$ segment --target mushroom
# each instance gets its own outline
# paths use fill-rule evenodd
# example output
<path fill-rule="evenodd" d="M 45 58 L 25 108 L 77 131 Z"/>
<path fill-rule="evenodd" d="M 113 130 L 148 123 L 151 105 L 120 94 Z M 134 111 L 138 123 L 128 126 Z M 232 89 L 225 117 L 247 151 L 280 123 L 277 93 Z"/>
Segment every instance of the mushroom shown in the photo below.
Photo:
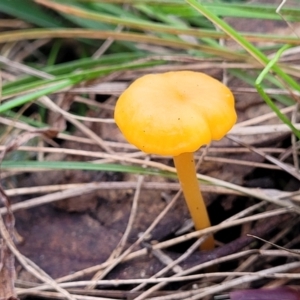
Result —
<path fill-rule="evenodd" d="M 178 71 L 159 74 L 151 74 L 143 76 L 135 81 L 122 93 L 117 102 L 115 109 L 114 117 L 117 125 L 127 140 L 141 150 L 150 154 L 164 155 L 173 157 L 181 187 L 196 230 L 209 227 L 210 223 L 205 204 L 200 191 L 199 183 L 197 179 L 193 153 L 203 145 L 208 144 L 213 140 L 220 140 L 232 127 L 236 121 L 236 113 L 234 107 L 234 98 L 230 90 L 219 81 L 203 73 L 188 71 Z M 201 249 L 212 249 L 214 245 L 213 237 L 211 236 L 202 244 Z"/>

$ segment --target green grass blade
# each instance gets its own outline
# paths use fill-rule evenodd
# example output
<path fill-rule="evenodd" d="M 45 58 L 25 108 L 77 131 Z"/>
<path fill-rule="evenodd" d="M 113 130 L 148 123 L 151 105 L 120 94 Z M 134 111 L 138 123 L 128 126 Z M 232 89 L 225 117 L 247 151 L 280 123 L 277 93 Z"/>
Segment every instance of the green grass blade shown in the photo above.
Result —
<path fill-rule="evenodd" d="M 225 22 L 219 18 L 213 13 L 202 5 L 196 0 L 184 0 L 188 3 L 195 9 L 206 17 L 223 31 L 227 34 L 240 45 L 254 58 L 264 66 L 266 66 L 269 62 L 269 60 L 261 51 L 248 41 L 240 34 L 236 31 L 229 25 Z M 278 74 L 281 78 L 293 88 L 300 92 L 300 85 L 296 81 L 283 71 L 277 64 L 272 64 L 272 70 Z"/>
<path fill-rule="evenodd" d="M 64 75 L 71 73 L 79 69 L 85 70 L 102 66 L 106 66 L 124 63 L 128 61 L 133 61 L 137 59 L 145 57 L 145 54 L 133 53 L 128 53 L 120 53 L 105 55 L 98 59 L 90 58 L 84 58 L 69 62 L 58 64 L 51 66 L 47 66 L 43 68 L 40 68 L 40 70 L 55 76 Z M 21 78 L 7 83 L 3 85 L 3 92 L 7 95 L 14 93 L 15 89 L 30 83 L 40 80 L 41 79 L 31 76 L 22 76 Z M 26 86 L 24 89 L 27 90 Z"/>
<path fill-rule="evenodd" d="M 254 87 L 258 76 L 258 74 L 254 74 L 251 72 L 239 69 L 232 69 L 228 71 L 228 72 L 240 80 L 246 83 L 252 87 Z M 274 84 L 278 89 L 283 89 L 283 88 L 279 81 L 271 75 L 267 74 L 265 78 L 264 82 L 261 83 L 262 88 L 265 90 L 265 89 L 274 88 Z M 294 100 L 289 96 L 287 95 L 275 94 L 271 97 L 286 106 L 290 106 L 295 104 Z"/>
<path fill-rule="evenodd" d="M 0 0 L 0 11 L 7 14 L 21 19 L 29 23 L 37 25 L 43 27 L 59 27 L 63 25 L 60 19 L 56 18 L 46 11 L 41 9 L 41 7 L 32 1 L 24 0 Z"/>
<path fill-rule="evenodd" d="M 34 100 L 42 96 L 56 92 L 62 89 L 79 83 L 86 80 L 97 78 L 104 75 L 110 74 L 111 72 L 130 69 L 136 69 L 166 63 L 163 61 L 149 61 L 145 62 L 135 62 L 121 65 L 123 64 L 107 67 L 105 67 L 93 70 L 84 70 L 80 72 L 75 72 L 72 74 L 68 74 L 60 76 L 52 80 L 42 80 L 29 84 L 25 87 L 21 87 L 22 92 L 27 88 L 34 89 L 39 88 L 38 92 L 37 90 L 30 93 L 16 98 L 3 103 L 0 107 L 0 113 L 2 113 L 24 104 Z"/>
<path fill-rule="evenodd" d="M 228 17 L 245 18 L 254 19 L 277 20 L 281 20 L 281 16 L 275 12 L 279 4 L 276 4 L 244 3 L 243 4 L 233 3 L 226 3 L 223 1 L 213 1 L 210 3 L 207 1 L 201 1 L 201 4 L 206 8 L 213 12 L 216 15 L 220 17 Z M 167 3 L 163 3 L 157 4 L 153 2 L 145 0 L 143 4 L 151 5 L 153 8 L 165 14 L 175 15 L 179 17 L 190 18 L 197 17 L 197 13 L 191 8 L 185 5 L 183 1 L 178 2 L 176 1 Z M 288 3 L 282 8 L 281 13 L 287 21 L 296 22 L 300 20 L 300 11 L 299 6 L 287 6 L 290 4 Z M 133 5 L 141 2 L 133 0 L 131 2 Z"/>
<path fill-rule="evenodd" d="M 139 174 L 150 175 L 155 175 L 166 176 L 172 178 L 177 177 L 173 173 L 154 169 L 149 168 L 145 168 L 137 166 L 128 166 L 116 164 L 101 164 L 86 162 L 77 162 L 55 161 L 3 161 L 1 164 L 1 170 L 8 170 L 16 169 L 24 171 L 36 169 L 45 170 L 80 170 L 99 171 L 118 172 Z"/>
<path fill-rule="evenodd" d="M 68 80 L 72 86 L 73 85 L 79 83 L 83 81 L 92 79 L 100 77 L 104 75 L 110 74 L 112 72 L 124 70 L 129 69 L 135 69 L 154 66 L 157 65 L 164 64 L 165 62 L 161 60 L 160 61 L 156 60 L 143 62 L 135 62 L 122 64 L 118 64 L 109 66 L 90 69 L 78 71 L 74 71 L 73 73 L 69 73 L 58 76 L 53 79 L 46 80 L 40 79 L 22 86 L 10 88 L 11 90 L 3 89 L 2 95 L 6 97 L 10 93 L 26 92 L 26 91 L 44 87 L 46 85 L 54 84 L 63 80 Z"/>
<path fill-rule="evenodd" d="M 21 96 L 9 101 L 5 102 L 0 105 L 0 113 L 2 113 L 19 106 L 23 105 L 36 99 L 42 96 L 44 96 L 60 90 L 64 88 L 69 87 L 72 83 L 72 81 L 68 80 L 62 80 L 64 81 L 56 82 L 45 88 L 43 88 L 39 90 L 26 95 Z"/>
<path fill-rule="evenodd" d="M 300 139 L 300 131 L 296 129 L 287 116 L 283 114 L 280 110 L 271 99 L 265 92 L 261 84 L 263 80 L 277 62 L 282 54 L 288 47 L 289 46 L 284 46 L 278 51 L 274 57 L 267 65 L 260 74 L 257 79 L 255 83 L 255 86 L 258 92 L 265 101 L 272 109 L 277 115 L 280 120 L 290 127 L 293 133 Z"/>

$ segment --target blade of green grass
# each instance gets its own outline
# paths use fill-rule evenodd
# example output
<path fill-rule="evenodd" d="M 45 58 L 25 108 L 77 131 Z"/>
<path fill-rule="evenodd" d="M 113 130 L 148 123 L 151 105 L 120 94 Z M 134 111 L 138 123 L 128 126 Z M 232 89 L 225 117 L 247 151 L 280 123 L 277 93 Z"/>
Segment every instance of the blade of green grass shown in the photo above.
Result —
<path fill-rule="evenodd" d="M 227 3 L 222 1 L 206 2 L 202 1 L 203 6 L 211 10 L 217 15 L 221 17 L 226 17 L 249 18 L 260 19 L 281 20 L 281 17 L 276 12 L 278 4 L 246 3 L 238 4 L 240 3 Z M 122 4 L 127 3 L 133 5 L 137 5 L 141 4 L 150 6 L 161 13 L 180 16 L 181 17 L 193 17 L 197 16 L 196 12 L 185 4 L 182 0 L 77 0 L 77 2 L 86 3 L 98 3 L 96 2 Z M 287 4 L 282 8 L 281 12 L 288 21 L 299 21 L 300 17 L 299 15 L 300 11 L 299 6 L 295 5 L 289 5 L 288 1 Z"/>
<path fill-rule="evenodd" d="M 271 108 L 276 114 L 281 121 L 291 128 L 292 132 L 300 139 L 300 131 L 296 129 L 287 116 L 283 114 L 280 110 L 271 99 L 265 92 L 261 84 L 263 80 L 280 58 L 280 57 L 285 50 L 288 49 L 288 46 L 284 46 L 278 51 L 274 57 L 267 65 L 260 74 L 257 79 L 255 83 L 255 86 L 258 92 L 264 100 Z"/>
<path fill-rule="evenodd" d="M 269 62 L 269 60 L 261 51 L 248 41 L 228 24 L 219 18 L 213 13 L 202 5 L 196 0 L 184 0 L 188 3 L 196 10 L 206 17 L 223 31 L 227 34 L 240 45 L 254 58 L 264 66 L 266 66 Z M 272 69 L 279 77 L 293 88 L 298 91 L 300 91 L 300 85 L 291 77 L 283 71 L 277 64 L 273 64 Z"/>
<path fill-rule="evenodd" d="M 245 18 L 254 19 L 277 20 L 281 20 L 281 16 L 276 13 L 277 4 L 272 5 L 255 3 L 256 4 L 249 4 L 245 3 L 241 4 L 234 3 L 214 2 L 210 3 L 206 2 L 201 2 L 201 5 L 212 12 L 219 17 L 228 17 Z M 155 7 L 161 12 L 176 15 L 182 17 L 189 18 L 197 16 L 196 12 L 182 3 L 177 5 L 160 5 Z M 296 22 L 300 21 L 300 11 L 299 6 L 290 7 L 284 6 L 281 11 L 287 21 Z"/>
<path fill-rule="evenodd" d="M 101 171 L 105 171 L 120 172 L 138 174 L 159 176 L 163 176 L 169 178 L 177 178 L 175 173 L 159 170 L 149 168 L 145 168 L 137 166 L 127 166 L 116 164 L 97 164 L 86 162 L 77 162 L 55 161 L 3 161 L 1 164 L 1 170 L 16 170 L 20 171 L 41 170 L 80 170 Z M 209 184 L 223 187 L 240 192 L 243 194 L 273 203 L 280 206 L 287 207 L 291 208 L 291 206 L 291 204 L 273 197 L 273 198 L 268 196 L 263 193 L 254 191 L 251 189 L 245 188 L 240 186 L 207 176 L 201 174 L 201 181 Z M 299 213 L 299 209 L 297 206 L 293 206 L 292 209 L 293 209 Z"/>
<path fill-rule="evenodd" d="M 210 11 L 202 6 L 200 3 L 195 0 L 184 0 L 188 3 L 194 8 L 206 17 L 222 30 L 230 36 L 239 44 L 252 56 L 265 67 L 263 71 L 256 82 L 256 87 L 262 97 L 266 102 L 274 111 L 277 115 L 285 124 L 289 126 L 295 135 L 299 138 L 300 134 L 297 129 L 295 129 L 288 118 L 280 112 L 276 105 L 272 101 L 263 90 L 260 84 L 262 80 L 271 70 L 275 72 L 290 88 L 295 90 L 300 91 L 300 87 L 298 83 L 291 77 L 282 70 L 277 64 L 277 62 L 283 51 L 287 49 L 290 45 L 286 45 L 276 54 L 275 58 L 270 61 L 263 53 L 252 44 L 242 37 L 241 35 L 225 22 L 219 18 Z"/>
<path fill-rule="evenodd" d="M 139 174 L 150 175 L 156 175 L 173 178 L 177 178 L 175 174 L 170 172 L 136 166 L 128 166 L 116 164 L 100 164 L 85 162 L 78 162 L 70 161 L 72 162 L 60 161 L 6 161 L 1 162 L 1 170 L 9 170 L 16 169 L 24 171 L 29 170 L 34 170 L 38 169 L 47 170 L 82 170 L 99 171 L 118 172 Z"/>
<path fill-rule="evenodd" d="M 210 2 L 206 1 L 202 1 L 203 6 L 213 11 L 217 15 L 221 17 L 253 18 L 258 19 L 281 20 L 281 17 L 275 12 L 279 4 L 253 3 L 228 3 L 221 1 L 216 1 Z M 181 0 L 77 0 L 77 2 L 86 3 L 95 3 L 99 2 L 103 3 L 126 4 L 137 5 L 141 4 L 150 6 L 162 13 L 184 17 L 196 17 L 197 13 L 189 7 Z M 295 4 L 291 6 L 288 1 L 281 11 L 287 21 L 300 21 L 300 8 Z"/>
<path fill-rule="evenodd" d="M 31 94 L 19 97 L 15 99 L 6 102 L 0 106 L 0 113 L 7 110 L 7 107 L 14 108 L 11 106 L 13 101 L 14 102 L 25 104 L 29 101 L 22 98 L 28 99 L 31 95 L 38 94 L 32 99 L 45 95 L 44 92 L 52 93 L 62 89 L 79 83 L 83 81 L 98 78 L 104 75 L 108 75 L 112 72 L 130 69 L 137 69 L 141 68 L 150 67 L 156 65 L 164 64 L 166 61 L 158 60 L 154 60 L 152 61 L 136 62 L 121 64 L 114 65 L 106 67 L 101 67 L 93 69 L 88 70 L 76 71 L 73 73 L 66 74 L 58 76 L 54 79 L 45 80 L 39 79 L 34 82 L 22 86 L 11 88 L 10 92 L 4 89 L 2 96 L 7 96 L 8 92 L 16 93 L 21 92 L 23 93 L 30 90 L 42 89 L 38 91 L 35 91 Z M 57 82 L 59 85 L 61 81 L 67 81 L 66 85 L 60 87 L 60 85 L 56 86 Z"/>
<path fill-rule="evenodd" d="M 183 20 L 178 18 L 179 17 L 174 17 L 174 15 L 164 14 L 161 13 L 157 10 L 152 9 L 152 7 L 146 5 L 138 4 L 140 5 L 135 5 L 135 8 L 142 12 L 152 19 L 161 21 L 162 22 L 166 24 L 176 28 L 180 28 L 189 30 L 190 28 L 188 23 Z M 207 44 L 216 48 L 225 49 L 227 48 L 223 45 L 219 45 L 221 44 L 216 40 L 211 38 L 207 38 L 203 37 L 202 39 L 201 37 L 201 42 L 203 42 Z M 178 36 L 183 36 L 179 34 Z M 196 30 L 197 32 L 198 34 L 198 30 Z M 182 35 L 185 36 L 187 35 Z"/>
<path fill-rule="evenodd" d="M 78 17 L 101 22 L 105 22 L 116 25 L 121 25 L 135 29 L 164 33 L 168 33 L 176 35 L 189 35 L 200 38 L 206 37 L 215 38 L 226 38 L 226 35 L 220 32 L 216 32 L 215 30 L 202 30 L 189 27 L 182 22 L 171 22 L 170 17 L 159 12 L 157 14 L 160 20 L 165 22 L 167 24 L 161 24 L 148 20 L 138 19 L 132 15 L 129 17 L 115 17 L 110 15 L 81 8 L 70 5 L 59 4 L 46 0 L 40 0 L 43 4 L 47 4 L 51 8 L 61 12 L 67 11 L 68 13 Z M 272 36 L 265 36 L 270 42 L 271 40 L 281 42 L 289 40 L 290 43 L 300 43 L 299 39 L 295 37 L 284 37 L 270 35 Z M 150 16 L 156 13 L 149 8 L 145 6 L 137 6 L 144 9 L 147 10 Z M 255 39 L 263 39 L 264 35 L 259 36 L 255 35 L 247 34 L 247 37 Z M 189 7 L 187 8 L 191 9 L 193 8 Z"/>
<path fill-rule="evenodd" d="M 58 81 L 53 83 L 48 86 L 37 91 L 35 91 L 29 94 L 21 96 L 9 101 L 5 102 L 0 105 L 0 114 L 7 111 L 19 106 L 23 105 L 36 99 L 42 96 L 44 96 L 63 89 L 72 85 L 72 81 L 70 80 L 61 80 L 63 81 Z"/>
<path fill-rule="evenodd" d="M 228 71 L 231 75 L 232 75 L 238 78 L 242 81 L 250 85 L 251 86 L 255 86 L 255 83 L 257 79 L 258 75 L 257 73 L 253 74 L 247 71 L 239 69 L 232 69 Z M 268 74 L 267 74 L 265 78 L 267 82 L 265 82 L 261 83 L 262 88 L 265 89 L 273 88 L 275 84 L 275 86 L 280 89 L 283 89 L 282 85 L 276 79 Z M 279 102 L 286 106 L 289 106 L 295 104 L 295 102 L 290 96 L 286 95 L 285 95 L 275 94 L 277 95 L 272 95 L 272 98 L 277 100 Z"/>
<path fill-rule="evenodd" d="M 128 61 L 133 61 L 145 57 L 145 54 L 137 53 L 118 53 L 114 54 L 104 55 L 98 59 L 90 58 L 84 58 L 69 62 L 58 64 L 52 66 L 48 66 L 39 69 L 52 75 L 56 76 L 65 74 L 66 75 L 75 71 L 78 71 L 78 69 L 86 70 L 86 69 L 98 67 L 107 65 L 107 66 L 111 65 L 120 64 L 124 63 Z M 3 85 L 3 91 L 8 95 L 13 93 L 15 88 L 16 88 L 36 81 L 40 79 L 35 77 L 26 75 L 21 77 L 22 78 L 7 83 Z"/>
<path fill-rule="evenodd" d="M 42 10 L 41 7 L 32 1 L 22 0 L 0 0 L 0 11 L 9 15 L 16 17 L 29 23 L 37 25 L 43 27 L 60 27 L 64 24 L 59 18 L 55 18 L 55 16 L 51 16 L 51 14 L 45 10 Z"/>
<path fill-rule="evenodd" d="M 130 17 L 130 18 L 126 16 L 118 17 L 112 15 L 99 12 L 95 12 L 94 10 L 89 10 L 85 8 L 72 5 L 67 5 L 47 0 L 35 0 L 39 3 L 49 8 L 62 13 L 67 13 L 74 16 L 85 19 L 92 20 L 100 22 L 103 22 L 108 24 L 121 25 L 137 29 L 150 30 L 156 30 L 165 28 L 168 29 L 169 27 L 165 25 L 152 22 L 146 21 L 142 19 L 138 19 L 135 17 Z"/>

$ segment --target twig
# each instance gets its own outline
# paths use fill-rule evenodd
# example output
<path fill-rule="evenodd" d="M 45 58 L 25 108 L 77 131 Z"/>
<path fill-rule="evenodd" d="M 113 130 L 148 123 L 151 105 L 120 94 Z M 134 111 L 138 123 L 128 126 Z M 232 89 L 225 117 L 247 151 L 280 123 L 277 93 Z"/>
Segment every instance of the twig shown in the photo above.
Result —
<path fill-rule="evenodd" d="M 260 257 L 258 256 L 260 255 L 255 254 L 253 255 L 252 255 L 245 260 L 242 261 L 241 264 L 234 270 L 240 272 L 246 269 L 251 265 L 253 265 L 255 260 Z M 274 238 L 272 238 L 271 242 L 275 242 L 283 237 L 290 231 L 292 226 L 287 226 L 281 230 L 278 234 L 276 234 Z M 266 250 L 270 248 L 271 244 L 266 243 L 259 249 L 262 250 Z M 225 281 L 233 279 L 233 276 L 231 276 L 227 278 L 226 277 Z"/>
<path fill-rule="evenodd" d="M 60 109 L 57 105 L 52 102 L 50 98 L 49 98 L 45 96 L 41 97 L 39 101 L 51 110 L 57 111 L 58 112 L 62 114 L 66 120 L 67 120 L 75 126 L 82 132 L 95 142 L 98 145 L 108 153 L 114 153 L 114 151 L 107 146 L 101 138 L 90 129 L 82 123 L 77 120 L 72 116 L 71 116 L 64 111 Z"/>
<path fill-rule="evenodd" d="M 204 254 L 198 261 L 198 265 L 196 266 L 176 274 L 177 276 L 189 274 L 200 270 L 198 269 L 203 269 L 203 264 L 212 260 L 218 258 L 234 253 L 238 251 L 244 247 L 253 240 L 248 237 L 241 237 L 234 241 L 214 250 L 208 252 L 208 254 Z M 177 264 L 182 261 L 198 248 L 202 240 L 198 240 L 182 255 L 172 263 L 153 276 L 153 277 L 157 277 L 162 275 L 166 273 L 175 263 Z M 278 223 L 281 223 L 285 217 L 278 217 L 265 224 L 255 228 L 250 232 L 259 232 L 258 235 L 263 235 L 274 229 Z M 134 300 L 140 300 L 147 299 L 151 294 L 153 292 L 164 286 L 166 284 L 163 282 L 154 286 L 147 290 L 136 298 Z M 220 224 L 224 224 L 232 222 L 232 220 L 228 220 Z M 143 285 L 141 285 L 134 289 L 134 291 L 138 290 Z"/>
<path fill-rule="evenodd" d="M 0 62 L 6 66 L 10 68 L 13 68 L 23 73 L 35 76 L 40 78 L 47 79 L 52 79 L 56 77 L 52 75 L 42 71 L 35 69 L 24 64 L 18 63 L 20 62 L 13 61 L 5 57 L 0 55 Z"/>
<path fill-rule="evenodd" d="M 155 300 L 183 300 L 181 299 L 190 300 L 195 300 L 202 299 L 206 296 L 215 294 L 229 289 L 237 286 L 241 284 L 258 280 L 266 276 L 274 274 L 278 272 L 282 272 L 293 269 L 297 268 L 300 264 L 298 261 L 293 263 L 287 264 L 280 266 L 271 268 L 256 272 L 251 275 L 244 276 L 234 279 L 226 284 L 220 284 L 210 287 L 203 289 L 192 290 L 183 292 L 179 292 L 175 294 L 169 296 L 153 297 L 148 299 Z"/>
<path fill-rule="evenodd" d="M 223 224 L 212 226 L 208 228 L 187 234 L 183 236 L 174 238 L 170 240 L 153 245 L 153 249 L 164 249 L 189 240 L 194 238 L 198 238 L 203 235 L 208 234 L 214 233 L 222 229 L 228 228 L 248 222 L 256 221 L 261 219 L 265 219 L 271 217 L 290 212 L 290 210 L 286 209 L 278 209 L 270 212 L 262 213 L 252 216 L 244 218 Z M 80 271 L 76 272 L 71 275 L 67 275 L 58 279 L 57 278 L 57 282 L 69 281 L 86 275 L 107 267 L 107 263 L 102 264 L 93 266 Z M 141 249 L 131 253 L 124 257 L 124 261 L 139 257 L 147 254 L 147 249 Z M 157 224 L 152 223 L 150 227 L 147 229 L 146 234 L 148 234 Z M 165 209 L 167 211 L 169 205 L 173 204 L 174 198 L 168 205 Z M 157 219 L 153 222 L 157 223 L 161 217 L 160 214 Z"/>
<path fill-rule="evenodd" d="M 202 299 L 206 296 L 214 294 L 222 291 L 227 290 L 230 288 L 235 287 L 242 283 L 251 282 L 259 279 L 266 275 L 273 274 L 278 272 L 282 272 L 294 269 L 300 267 L 300 262 L 292 262 L 294 263 L 290 263 L 279 266 L 274 267 L 267 269 L 261 271 L 255 272 L 257 274 L 243 276 L 221 284 L 208 288 L 203 292 L 202 292 L 197 295 L 193 296 L 187 300 L 195 300 Z"/>
<path fill-rule="evenodd" d="M 242 145 L 250 150 L 255 153 L 258 154 L 263 157 L 267 160 L 276 165 L 286 172 L 293 176 L 297 179 L 300 180 L 300 175 L 298 171 L 293 167 L 289 165 L 284 163 L 272 156 L 268 154 L 266 154 L 259 150 L 243 142 L 242 141 L 231 136 L 229 139 L 241 145 Z"/>

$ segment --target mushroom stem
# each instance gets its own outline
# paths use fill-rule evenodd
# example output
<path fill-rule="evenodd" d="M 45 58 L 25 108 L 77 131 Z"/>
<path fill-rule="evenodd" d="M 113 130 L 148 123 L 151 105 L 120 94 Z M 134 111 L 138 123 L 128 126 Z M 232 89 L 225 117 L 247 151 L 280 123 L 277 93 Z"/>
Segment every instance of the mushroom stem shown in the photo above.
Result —
<path fill-rule="evenodd" d="M 196 170 L 195 166 L 193 153 L 184 153 L 173 157 L 178 176 L 188 208 L 190 212 L 196 230 L 204 229 L 205 228 L 210 227 L 210 222 L 205 203 L 202 196 L 196 174 Z M 205 250 L 209 250 L 214 248 L 214 241 L 213 236 L 209 236 L 206 240 L 201 246 L 201 249 Z"/>

